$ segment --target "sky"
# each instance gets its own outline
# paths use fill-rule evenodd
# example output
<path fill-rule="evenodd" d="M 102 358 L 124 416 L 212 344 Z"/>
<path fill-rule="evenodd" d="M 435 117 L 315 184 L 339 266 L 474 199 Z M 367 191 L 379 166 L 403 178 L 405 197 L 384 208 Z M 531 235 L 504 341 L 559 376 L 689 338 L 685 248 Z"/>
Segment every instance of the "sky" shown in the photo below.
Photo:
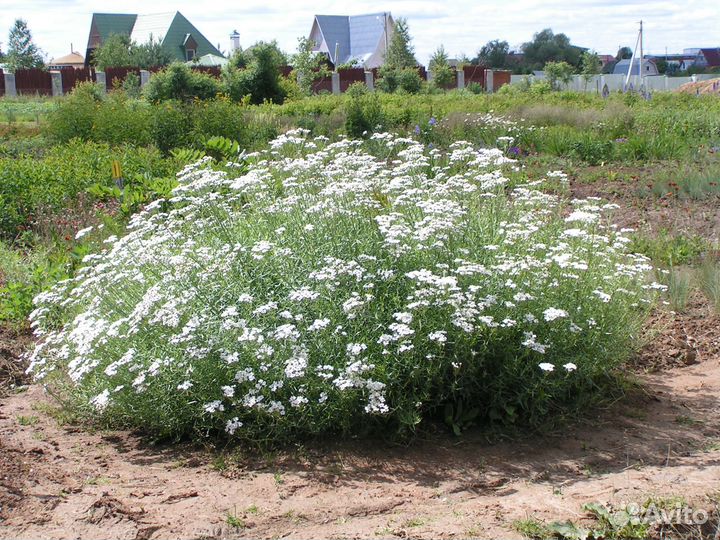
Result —
<path fill-rule="evenodd" d="M 7 50 L 7 35 L 17 17 L 27 21 L 35 42 L 50 59 L 68 54 L 71 46 L 81 54 L 85 54 L 92 12 L 140 13 L 145 14 L 180 10 L 213 44 L 220 44 L 221 51 L 230 49 L 230 34 L 234 29 L 240 33 L 242 46 L 246 47 L 260 40 L 276 40 L 285 52 L 295 52 L 298 37 L 309 35 L 314 14 L 357 14 L 390 11 L 394 18 L 406 17 L 418 60 L 425 64 L 433 51 L 442 44 L 451 57 L 465 54 L 472 58 L 483 44 L 493 39 L 506 40 L 514 47 L 532 39 L 533 33 L 549 27 L 556 33 L 565 33 L 574 44 L 592 49 L 601 54 L 615 54 L 621 45 L 634 46 L 640 19 L 645 23 L 645 51 L 656 54 L 682 52 L 683 48 L 720 46 L 720 3 L 716 0 L 653 1 L 635 0 L 576 0 L 572 1 L 508 0 L 407 0 L 351 2 L 336 2 L 325 0 L 215 0 L 211 2 L 155 0 L 151 2 L 135 0 L 110 3 L 93 0 L 0 0 L 0 48 Z"/>

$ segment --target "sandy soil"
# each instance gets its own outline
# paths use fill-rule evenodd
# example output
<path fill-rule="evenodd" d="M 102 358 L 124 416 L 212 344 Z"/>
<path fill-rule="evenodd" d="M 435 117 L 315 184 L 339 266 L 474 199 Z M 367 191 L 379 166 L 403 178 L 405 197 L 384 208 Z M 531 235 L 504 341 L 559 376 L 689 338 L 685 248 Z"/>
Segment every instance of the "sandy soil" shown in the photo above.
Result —
<path fill-rule="evenodd" d="M 281 454 L 247 457 L 237 451 L 221 452 L 185 447 L 152 447 L 128 432 L 89 432 L 59 424 L 50 412 L 42 388 L 35 386 L 0 400 L 0 538 L 130 538 L 402 538 L 518 538 L 511 523 L 531 516 L 544 520 L 582 518 L 581 504 L 594 501 L 620 505 L 654 496 L 681 495 L 701 506 L 704 497 L 720 487 L 720 356 L 700 356 L 694 364 L 641 376 L 645 390 L 585 424 L 556 435 L 488 445 L 476 435 L 417 442 L 409 448 L 347 442 L 303 447 Z M 242 528 L 229 525 L 227 515 L 239 518 Z"/>

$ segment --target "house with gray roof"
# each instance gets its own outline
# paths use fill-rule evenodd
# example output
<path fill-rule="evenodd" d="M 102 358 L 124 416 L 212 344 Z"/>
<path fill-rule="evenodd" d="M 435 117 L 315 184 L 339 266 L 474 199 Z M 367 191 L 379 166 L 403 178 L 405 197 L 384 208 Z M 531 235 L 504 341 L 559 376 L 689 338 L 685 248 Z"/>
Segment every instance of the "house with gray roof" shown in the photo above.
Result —
<path fill-rule="evenodd" d="M 394 21 L 390 13 L 385 12 L 360 15 L 315 15 L 309 38 L 314 44 L 314 51 L 326 54 L 334 66 L 352 63 L 367 69 L 371 69 L 383 65 L 385 52 L 392 36 L 394 25 Z"/>
<path fill-rule="evenodd" d="M 644 76 L 651 76 L 658 75 L 659 73 L 654 59 L 646 57 L 643 62 Z M 613 74 L 627 75 L 631 60 L 629 59 L 622 59 L 615 64 L 613 68 Z M 639 58 L 635 58 L 632 64 L 631 76 L 638 76 L 640 73 L 640 62 Z"/>
<path fill-rule="evenodd" d="M 85 59 L 87 65 L 92 59 L 93 53 L 111 34 L 121 34 L 129 36 L 131 40 L 139 44 L 147 43 L 152 35 L 154 41 L 159 41 L 161 45 L 170 55 L 172 59 L 184 62 L 194 58 L 210 54 L 218 56 L 222 56 L 221 52 L 214 46 L 179 12 L 171 12 L 145 15 L 129 14 L 93 13 Z"/>

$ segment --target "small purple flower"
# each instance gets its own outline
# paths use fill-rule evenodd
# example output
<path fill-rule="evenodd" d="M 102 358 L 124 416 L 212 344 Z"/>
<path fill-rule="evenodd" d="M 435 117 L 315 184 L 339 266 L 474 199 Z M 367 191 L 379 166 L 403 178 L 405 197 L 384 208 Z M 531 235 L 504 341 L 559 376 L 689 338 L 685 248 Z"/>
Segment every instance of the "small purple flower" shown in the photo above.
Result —
<path fill-rule="evenodd" d="M 625 143 L 629 140 L 626 138 L 624 138 L 620 137 L 622 138 L 618 138 L 613 142 L 620 143 Z"/>
<path fill-rule="evenodd" d="M 431 117 L 428 122 L 430 126 L 435 126 L 437 123 L 437 121 L 435 117 Z"/>
<path fill-rule="evenodd" d="M 416 125 L 414 129 L 414 133 L 417 135 L 419 135 L 421 132 L 421 130 L 419 125 Z"/>
<path fill-rule="evenodd" d="M 433 149 L 434 147 L 433 143 L 429 143 L 428 145 L 428 149 Z"/>
<path fill-rule="evenodd" d="M 521 151 L 521 150 L 519 147 L 515 146 L 508 148 L 509 153 L 516 155 L 520 155 Z"/>

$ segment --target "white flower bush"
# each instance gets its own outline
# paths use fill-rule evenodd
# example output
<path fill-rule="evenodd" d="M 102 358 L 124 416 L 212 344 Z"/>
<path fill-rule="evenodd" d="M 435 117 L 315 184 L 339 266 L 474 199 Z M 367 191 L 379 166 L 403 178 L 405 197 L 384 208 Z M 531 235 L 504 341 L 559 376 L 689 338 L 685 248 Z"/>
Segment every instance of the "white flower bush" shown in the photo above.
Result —
<path fill-rule="evenodd" d="M 408 139 L 380 133 L 370 141 L 311 139 L 299 129 L 272 141 L 269 150 L 216 170 L 206 160 L 184 170 L 171 201 L 157 201 L 132 218 L 126 236 L 109 239 L 106 251 L 89 257 L 77 276 L 38 296 L 32 321 L 41 342 L 31 356 L 30 370 L 91 417 L 143 429 L 162 436 L 206 435 L 213 433 L 258 440 L 319 433 L 410 429 L 449 404 L 477 407 L 483 419 L 536 422 L 593 391 L 599 381 L 629 354 L 632 340 L 653 290 L 644 283 L 648 260 L 624 253 L 627 240 L 602 215 L 611 207 L 596 199 L 572 201 L 572 211 L 558 196 L 543 192 L 543 180 L 525 184 L 508 178 L 516 167 L 498 150 L 477 150 L 460 141 L 445 155 Z"/>

